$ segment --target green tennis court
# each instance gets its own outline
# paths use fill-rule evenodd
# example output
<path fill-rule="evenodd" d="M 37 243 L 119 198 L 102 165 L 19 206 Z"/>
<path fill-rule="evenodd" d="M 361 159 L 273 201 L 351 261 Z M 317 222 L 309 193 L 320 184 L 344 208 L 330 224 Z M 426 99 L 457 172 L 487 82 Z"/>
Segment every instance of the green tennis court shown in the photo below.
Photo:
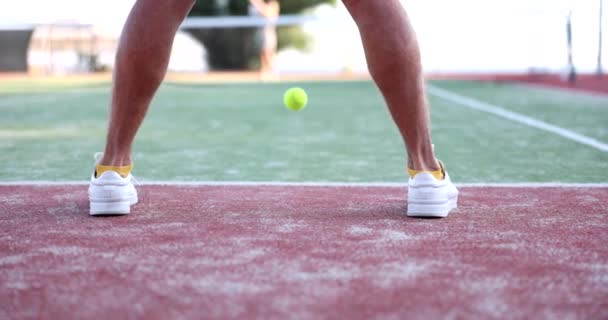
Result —
<path fill-rule="evenodd" d="M 136 140 L 134 153 L 135 173 L 141 180 L 170 181 L 396 182 L 405 181 L 405 154 L 401 140 L 379 93 L 371 81 L 334 82 L 336 81 L 287 83 L 167 83 L 162 87 Z M 470 108 L 466 103 L 458 103 L 432 90 L 429 96 L 432 112 L 432 129 L 437 155 L 446 162 L 454 180 L 459 183 L 550 182 L 599 183 L 608 181 L 608 152 L 566 137 L 490 113 Z M 103 149 L 110 89 L 109 83 L 4 81 L 0 85 L 0 160 L 4 164 L 0 169 L 0 181 L 46 180 L 57 181 L 86 180 L 90 174 L 93 154 Z M 608 97 L 507 84 L 455 81 L 430 81 L 429 88 L 499 107 L 602 143 L 608 142 Z M 292 112 L 282 107 L 282 92 L 295 84 L 308 90 L 310 105 L 302 112 Z"/>
<path fill-rule="evenodd" d="M 198 318 L 202 309 L 223 318 L 308 318 L 376 315 L 380 318 L 460 317 L 471 318 L 554 318 L 555 313 L 573 318 L 602 318 L 606 297 L 606 208 L 608 173 L 608 97 L 494 82 L 432 81 L 428 84 L 435 147 L 460 189 L 459 210 L 443 220 L 406 219 L 405 154 L 400 138 L 378 91 L 371 82 L 191 83 L 168 82 L 162 87 L 136 140 L 134 157 L 141 199 L 129 216 L 101 219 L 90 218 L 87 185 L 95 153 L 103 148 L 110 88 L 107 82 L 31 82 L 3 82 L 1 87 L 0 154 L 0 223 L 6 256 L 2 258 L 0 301 L 8 301 L 5 315 L 22 314 L 27 311 L 92 318 L 112 316 L 158 319 L 175 317 Z M 281 103 L 284 90 L 295 85 L 305 87 L 311 99 L 307 108 L 299 112 L 288 111 Z"/>

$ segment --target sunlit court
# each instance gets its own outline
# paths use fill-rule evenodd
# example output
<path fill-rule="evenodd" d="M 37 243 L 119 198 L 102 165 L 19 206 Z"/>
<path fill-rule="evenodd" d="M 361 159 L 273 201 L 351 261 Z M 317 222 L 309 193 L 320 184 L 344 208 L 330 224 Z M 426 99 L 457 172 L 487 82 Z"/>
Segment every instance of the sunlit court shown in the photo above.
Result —
<path fill-rule="evenodd" d="M 602 0 L 578 1 L 355 1 L 251 0 L 208 1 L 112 0 L 104 1 L 43 0 L 0 5 L 0 309 L 0 319 L 608 319 L 608 97 L 606 4 Z"/>

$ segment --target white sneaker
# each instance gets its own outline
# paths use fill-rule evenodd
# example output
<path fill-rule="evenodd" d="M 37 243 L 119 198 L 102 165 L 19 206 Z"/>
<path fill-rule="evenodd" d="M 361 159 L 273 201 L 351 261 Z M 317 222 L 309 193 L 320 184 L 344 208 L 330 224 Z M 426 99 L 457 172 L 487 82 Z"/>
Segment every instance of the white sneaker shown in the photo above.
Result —
<path fill-rule="evenodd" d="M 96 178 L 93 172 L 88 190 L 90 205 L 90 215 L 121 215 L 130 213 L 130 206 L 136 204 L 138 200 L 137 192 L 132 182 L 133 178 L 131 174 L 124 178 L 114 171 L 106 171 Z"/>
<path fill-rule="evenodd" d="M 457 207 L 458 190 L 452 183 L 448 174 L 441 163 L 442 170 L 444 170 L 444 180 L 437 180 L 433 175 L 427 172 L 421 172 L 410 178 L 408 184 L 408 195 L 407 216 L 414 217 L 446 217 L 451 210 Z"/>

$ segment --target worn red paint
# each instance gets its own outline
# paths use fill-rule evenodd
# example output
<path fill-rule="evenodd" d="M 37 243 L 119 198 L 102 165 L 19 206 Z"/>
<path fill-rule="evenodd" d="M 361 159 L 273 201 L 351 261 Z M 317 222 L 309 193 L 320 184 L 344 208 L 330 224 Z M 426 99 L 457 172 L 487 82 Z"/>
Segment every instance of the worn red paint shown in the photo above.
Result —
<path fill-rule="evenodd" d="M 519 82 L 558 88 L 569 90 L 603 94 L 608 94 L 608 75 L 584 74 L 577 75 L 575 83 L 571 83 L 564 79 L 564 77 L 558 74 L 548 73 L 503 74 L 497 73 L 485 73 L 481 74 L 469 73 L 448 73 L 444 74 L 438 73 L 427 74 L 425 78 L 439 80 L 448 79 L 463 80 L 501 82 Z"/>
<path fill-rule="evenodd" d="M 141 201 L 127 217 L 89 218 L 85 186 L 0 186 L 0 319 L 131 318 L 160 319 L 235 318 L 398 318 L 582 318 L 599 319 L 608 317 L 608 188 L 461 188 L 460 211 L 444 219 L 413 219 L 405 217 L 406 191 L 400 188 L 326 187 L 221 187 L 144 186 L 140 189 Z"/>

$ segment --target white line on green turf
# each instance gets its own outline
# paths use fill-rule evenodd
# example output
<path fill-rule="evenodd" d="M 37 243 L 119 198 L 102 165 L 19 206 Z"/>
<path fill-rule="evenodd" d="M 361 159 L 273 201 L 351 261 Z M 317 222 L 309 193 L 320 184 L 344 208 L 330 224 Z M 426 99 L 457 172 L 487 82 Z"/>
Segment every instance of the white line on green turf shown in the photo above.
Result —
<path fill-rule="evenodd" d="M 509 111 L 501 107 L 487 103 L 443 89 L 432 86 L 428 86 L 428 92 L 440 98 L 466 107 L 495 115 L 542 130 L 556 134 L 565 138 L 596 149 L 604 152 L 608 152 L 608 145 L 598 140 L 579 134 L 567 129 L 527 116 L 515 112 Z"/>
<path fill-rule="evenodd" d="M 273 186 L 298 187 L 360 187 L 364 188 L 383 187 L 396 187 L 403 188 L 407 187 L 407 183 L 385 182 L 296 182 L 258 181 L 141 181 L 136 185 L 183 186 Z M 542 188 L 546 187 L 565 188 L 608 188 L 608 183 L 575 183 L 543 182 L 539 183 L 531 182 L 515 182 L 511 183 L 457 183 L 456 187 L 482 187 L 527 188 Z M 0 181 L 0 186 L 48 186 L 77 185 L 84 186 L 88 185 L 88 181 Z"/>

